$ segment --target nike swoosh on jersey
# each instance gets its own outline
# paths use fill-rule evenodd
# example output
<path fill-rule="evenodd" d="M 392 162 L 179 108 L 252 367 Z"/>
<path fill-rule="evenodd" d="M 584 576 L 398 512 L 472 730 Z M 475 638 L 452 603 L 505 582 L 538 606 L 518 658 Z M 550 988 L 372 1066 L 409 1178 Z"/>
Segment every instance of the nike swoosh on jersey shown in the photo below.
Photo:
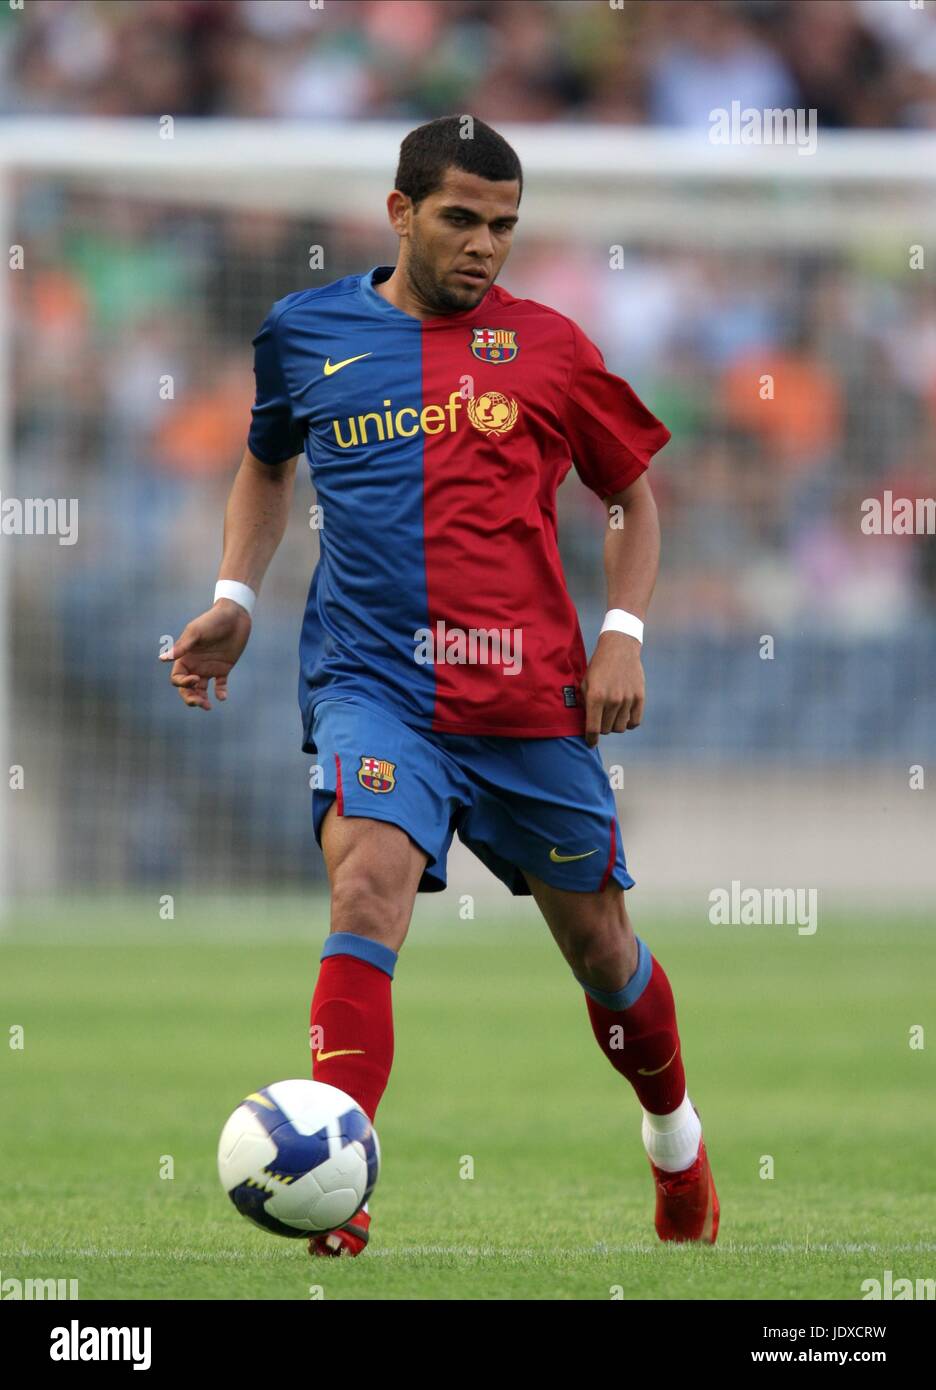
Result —
<path fill-rule="evenodd" d="M 340 362 L 332 364 L 329 357 L 326 360 L 323 367 L 323 372 L 326 377 L 335 373 L 352 363 L 372 355 L 372 351 L 366 353 L 351 357 Z"/>
<path fill-rule="evenodd" d="M 664 1065 L 653 1070 L 641 1068 L 638 1068 L 638 1074 L 645 1076 L 653 1076 L 659 1074 L 669 1066 L 674 1059 L 678 1050 L 678 1047 Z"/>
<path fill-rule="evenodd" d="M 352 1055 L 357 1054 L 364 1055 L 365 1049 L 342 1049 L 325 1052 L 319 1051 L 316 1056 L 315 1061 L 321 1061 L 341 1055 Z"/>
<path fill-rule="evenodd" d="M 550 851 L 550 860 L 556 863 L 569 862 L 589 857 L 598 851 L 595 849 L 581 854 L 563 855 L 559 853 L 557 847 L 553 847 Z"/>

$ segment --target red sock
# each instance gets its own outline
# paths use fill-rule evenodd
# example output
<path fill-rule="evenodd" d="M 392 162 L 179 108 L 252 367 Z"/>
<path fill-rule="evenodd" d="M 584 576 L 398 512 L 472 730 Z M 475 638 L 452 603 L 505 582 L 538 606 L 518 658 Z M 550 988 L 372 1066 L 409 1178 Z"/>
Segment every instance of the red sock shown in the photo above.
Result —
<path fill-rule="evenodd" d="M 602 991 L 584 984 L 587 1006 L 595 1037 L 614 1068 L 631 1083 L 643 1108 L 653 1114 L 668 1114 L 680 1105 L 687 1093 L 672 992 L 665 971 L 638 937 L 638 966 L 633 976 L 621 990 L 613 993 Z"/>
<path fill-rule="evenodd" d="M 398 953 L 378 942 L 347 932 L 333 933 L 326 941 L 310 1011 L 310 1036 L 313 1080 L 343 1089 L 360 1105 L 372 1122 L 389 1078 L 394 1048 L 391 994 L 391 980 Z"/>

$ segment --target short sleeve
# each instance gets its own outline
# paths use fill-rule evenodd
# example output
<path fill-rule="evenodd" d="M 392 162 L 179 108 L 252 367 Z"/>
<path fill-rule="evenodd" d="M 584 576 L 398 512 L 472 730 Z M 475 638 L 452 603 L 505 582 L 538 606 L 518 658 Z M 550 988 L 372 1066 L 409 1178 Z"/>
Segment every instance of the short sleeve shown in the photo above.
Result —
<path fill-rule="evenodd" d="M 286 461 L 302 451 L 304 444 L 304 432 L 302 426 L 294 420 L 287 386 L 279 356 L 275 333 L 275 311 L 271 311 L 253 341 L 256 393 L 247 443 L 249 449 L 260 461 L 273 465 Z"/>
<path fill-rule="evenodd" d="M 570 321 L 574 336 L 574 357 L 563 418 L 572 461 L 583 482 L 602 499 L 627 487 L 646 470 L 651 459 L 671 438 L 671 432 L 642 402 L 626 381 L 607 370 L 601 353 L 579 327 Z"/>

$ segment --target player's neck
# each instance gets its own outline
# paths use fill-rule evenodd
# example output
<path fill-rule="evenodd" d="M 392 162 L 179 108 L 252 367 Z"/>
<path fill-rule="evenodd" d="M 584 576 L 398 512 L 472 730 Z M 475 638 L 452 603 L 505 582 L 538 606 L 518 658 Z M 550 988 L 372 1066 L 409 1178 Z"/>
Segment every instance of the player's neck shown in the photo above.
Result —
<path fill-rule="evenodd" d="M 385 280 L 373 284 L 373 289 L 396 308 L 407 314 L 420 319 L 438 317 L 438 310 L 432 309 L 414 296 L 408 285 L 399 263 L 391 275 Z"/>

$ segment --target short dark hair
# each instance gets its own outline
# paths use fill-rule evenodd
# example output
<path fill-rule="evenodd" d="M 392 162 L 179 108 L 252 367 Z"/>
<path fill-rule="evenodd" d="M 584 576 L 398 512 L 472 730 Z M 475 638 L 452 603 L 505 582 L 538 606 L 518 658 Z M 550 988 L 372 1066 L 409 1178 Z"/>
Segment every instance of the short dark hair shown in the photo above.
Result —
<path fill-rule="evenodd" d="M 492 181 L 519 180 L 518 203 L 522 192 L 522 170 L 518 156 L 506 140 L 479 118 L 453 115 L 438 118 L 411 131 L 402 142 L 394 187 L 410 197 L 415 205 L 440 188 L 446 169 L 453 166 Z"/>

